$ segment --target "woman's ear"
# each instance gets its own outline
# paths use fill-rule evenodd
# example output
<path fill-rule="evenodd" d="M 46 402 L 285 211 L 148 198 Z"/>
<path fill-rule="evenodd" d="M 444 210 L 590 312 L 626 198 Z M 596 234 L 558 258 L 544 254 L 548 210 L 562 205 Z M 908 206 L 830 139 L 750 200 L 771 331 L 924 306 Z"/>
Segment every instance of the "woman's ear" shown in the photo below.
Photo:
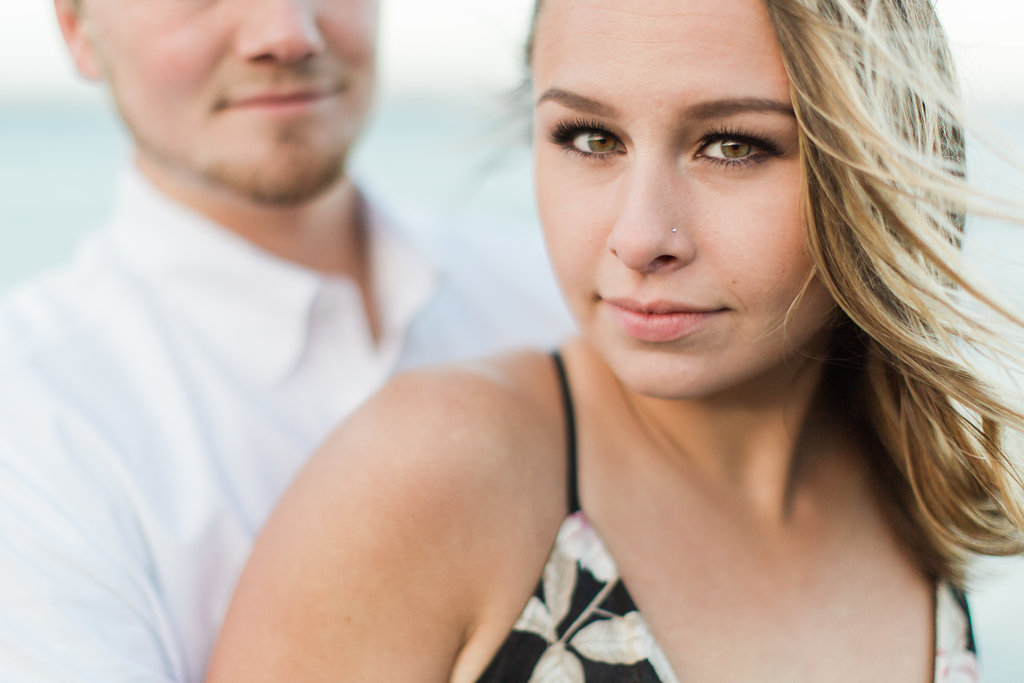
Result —
<path fill-rule="evenodd" d="M 58 23 L 76 69 L 80 75 L 89 80 L 101 80 L 103 76 L 103 71 L 97 56 L 91 35 L 89 35 L 87 19 L 83 15 L 82 0 L 53 0 Z"/>

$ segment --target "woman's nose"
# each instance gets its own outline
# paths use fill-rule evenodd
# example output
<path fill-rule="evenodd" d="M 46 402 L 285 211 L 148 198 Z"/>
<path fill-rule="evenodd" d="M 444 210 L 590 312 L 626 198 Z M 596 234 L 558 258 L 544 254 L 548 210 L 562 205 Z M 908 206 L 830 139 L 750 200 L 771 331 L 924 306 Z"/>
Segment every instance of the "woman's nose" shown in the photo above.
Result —
<path fill-rule="evenodd" d="M 607 240 L 608 249 L 624 264 L 631 269 L 643 273 L 648 273 L 682 267 L 692 261 L 696 254 L 696 246 L 686 220 L 685 183 L 675 181 L 673 169 L 656 167 L 648 169 L 635 168 L 621 189 L 622 195 L 619 205 L 619 212 Z"/>

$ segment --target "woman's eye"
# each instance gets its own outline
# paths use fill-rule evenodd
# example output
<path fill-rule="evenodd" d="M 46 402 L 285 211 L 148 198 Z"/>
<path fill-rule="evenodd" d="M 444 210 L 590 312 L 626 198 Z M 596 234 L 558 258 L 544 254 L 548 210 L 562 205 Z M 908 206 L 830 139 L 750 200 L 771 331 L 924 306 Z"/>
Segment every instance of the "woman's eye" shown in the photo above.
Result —
<path fill-rule="evenodd" d="M 581 152 L 588 154 L 608 154 L 616 151 L 618 144 L 617 139 L 610 135 L 597 131 L 588 131 L 579 134 L 572 139 L 572 145 Z"/>
<path fill-rule="evenodd" d="M 712 142 L 705 147 L 703 155 L 713 158 L 732 161 L 745 159 L 750 156 L 755 152 L 756 148 L 752 143 L 734 139 L 723 139 Z"/>

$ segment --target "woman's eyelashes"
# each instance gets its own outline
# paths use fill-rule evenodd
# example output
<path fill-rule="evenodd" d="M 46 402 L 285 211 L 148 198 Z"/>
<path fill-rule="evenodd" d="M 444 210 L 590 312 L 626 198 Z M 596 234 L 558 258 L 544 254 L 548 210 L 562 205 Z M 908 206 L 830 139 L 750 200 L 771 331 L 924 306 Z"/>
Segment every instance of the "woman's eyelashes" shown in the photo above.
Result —
<path fill-rule="evenodd" d="M 784 150 L 767 135 L 733 131 L 717 131 L 706 134 L 699 143 L 696 156 L 716 165 L 737 166 L 763 162 L 770 159 L 783 156 Z"/>
<path fill-rule="evenodd" d="M 621 154 L 625 152 L 624 146 L 617 136 L 595 123 L 578 120 L 558 122 L 549 134 L 549 140 L 569 153 L 587 158 L 605 159 L 614 154 Z"/>
<path fill-rule="evenodd" d="M 739 167 L 749 164 L 763 162 L 771 158 L 783 156 L 783 150 L 768 135 L 733 130 L 711 131 L 701 137 L 696 146 L 694 157 L 716 165 Z M 620 138 L 597 123 L 580 120 L 569 120 L 556 123 L 549 134 L 549 141 L 572 155 L 595 160 L 605 160 L 614 155 L 625 154 L 627 150 Z"/>

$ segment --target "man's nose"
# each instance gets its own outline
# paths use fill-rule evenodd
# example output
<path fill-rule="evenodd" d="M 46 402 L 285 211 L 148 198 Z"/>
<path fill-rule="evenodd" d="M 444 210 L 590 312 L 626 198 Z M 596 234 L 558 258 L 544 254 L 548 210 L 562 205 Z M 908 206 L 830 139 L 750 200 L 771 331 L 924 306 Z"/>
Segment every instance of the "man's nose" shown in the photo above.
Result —
<path fill-rule="evenodd" d="M 246 3 L 246 13 L 238 32 L 237 41 L 238 51 L 248 60 L 271 60 L 285 62 L 296 62 L 321 52 L 324 48 L 324 38 L 318 25 L 317 0 L 250 0 Z"/>

